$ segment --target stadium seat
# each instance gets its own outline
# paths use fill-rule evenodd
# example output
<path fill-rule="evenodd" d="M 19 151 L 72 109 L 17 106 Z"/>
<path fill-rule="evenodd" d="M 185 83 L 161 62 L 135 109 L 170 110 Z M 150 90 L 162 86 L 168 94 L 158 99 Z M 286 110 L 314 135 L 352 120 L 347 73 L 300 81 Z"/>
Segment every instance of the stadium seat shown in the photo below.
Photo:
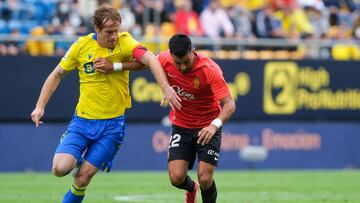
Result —
<path fill-rule="evenodd" d="M 278 51 L 274 51 L 274 59 L 283 60 L 290 59 L 290 52 L 286 50 L 280 50 Z"/>
<path fill-rule="evenodd" d="M 259 58 L 259 53 L 257 51 L 251 50 L 247 50 L 242 53 L 244 54 L 242 54 L 244 59 L 254 60 Z"/>
<path fill-rule="evenodd" d="M 331 54 L 334 60 L 360 60 L 360 53 L 359 49 L 356 45 L 352 44 L 345 44 L 339 43 L 337 44 L 336 44 L 332 47 Z"/>
<path fill-rule="evenodd" d="M 227 51 L 223 50 L 217 50 L 219 51 L 215 51 L 214 57 L 220 59 L 227 59 L 227 53 L 228 55 Z"/>
<path fill-rule="evenodd" d="M 214 57 L 214 53 L 213 52 L 209 50 L 204 50 L 200 49 L 195 51 L 197 51 L 197 52 L 206 56 L 210 58 L 213 58 Z"/>
<path fill-rule="evenodd" d="M 270 50 L 262 50 L 264 51 L 259 51 L 259 59 L 267 60 L 275 58 L 274 57 L 274 52 Z"/>
<path fill-rule="evenodd" d="M 227 54 L 227 58 L 229 59 L 236 60 L 241 58 L 241 52 L 237 50 L 233 50 L 235 51 L 228 51 Z"/>

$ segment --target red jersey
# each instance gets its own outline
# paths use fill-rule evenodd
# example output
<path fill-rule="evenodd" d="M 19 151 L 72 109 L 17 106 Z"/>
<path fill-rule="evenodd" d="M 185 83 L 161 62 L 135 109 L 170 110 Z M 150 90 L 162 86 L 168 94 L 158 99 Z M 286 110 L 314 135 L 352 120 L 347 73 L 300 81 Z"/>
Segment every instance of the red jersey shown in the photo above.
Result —
<path fill-rule="evenodd" d="M 223 74 L 219 66 L 212 60 L 200 54 L 194 53 L 196 54 L 195 63 L 189 72 L 183 73 L 177 69 L 169 51 L 159 53 L 158 59 L 166 74 L 169 83 L 174 89 L 182 100 L 181 104 L 182 106 L 180 110 L 171 110 L 169 116 L 169 117 L 173 124 L 181 127 L 194 129 L 195 128 L 202 128 L 207 126 L 219 115 L 221 107 L 220 104 L 220 99 L 230 95 L 230 92 L 224 79 Z"/>

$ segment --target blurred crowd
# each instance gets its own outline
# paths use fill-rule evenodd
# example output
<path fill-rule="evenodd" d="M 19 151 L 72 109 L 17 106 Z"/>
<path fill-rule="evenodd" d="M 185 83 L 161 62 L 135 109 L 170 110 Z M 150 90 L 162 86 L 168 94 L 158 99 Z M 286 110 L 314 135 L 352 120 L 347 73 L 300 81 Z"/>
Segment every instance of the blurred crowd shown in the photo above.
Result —
<path fill-rule="evenodd" d="M 157 36 L 168 37 L 176 33 L 184 33 L 196 37 L 204 37 L 210 40 L 229 39 L 244 39 L 248 40 L 261 39 L 288 39 L 292 40 L 303 39 L 360 39 L 360 0 L 115 0 L 109 1 L 75 0 L 0 0 L 0 34 L 9 36 L 9 39 L 16 39 L 16 36 L 24 35 L 39 36 L 53 35 L 72 36 L 84 35 L 93 31 L 91 23 L 91 16 L 98 5 L 106 2 L 118 9 L 123 19 L 121 30 L 130 32 L 136 39 L 150 39 Z M 15 55 L 20 54 L 43 55 L 63 55 L 71 43 L 51 40 L 45 41 L 27 40 L 29 41 L 6 40 L 0 43 L 0 55 Z M 203 49 L 211 50 L 212 46 L 204 46 Z M 149 43 L 144 45 L 151 47 L 155 44 Z M 166 48 L 165 44 L 162 48 Z"/>

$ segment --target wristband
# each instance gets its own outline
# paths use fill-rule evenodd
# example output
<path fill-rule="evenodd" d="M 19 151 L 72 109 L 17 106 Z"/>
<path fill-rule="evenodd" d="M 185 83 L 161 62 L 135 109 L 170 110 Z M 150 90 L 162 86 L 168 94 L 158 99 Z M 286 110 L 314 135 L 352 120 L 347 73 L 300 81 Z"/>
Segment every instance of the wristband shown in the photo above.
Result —
<path fill-rule="evenodd" d="M 213 125 L 217 127 L 218 128 L 220 128 L 222 125 L 222 123 L 221 119 L 217 118 L 215 119 L 210 123 Z"/>
<path fill-rule="evenodd" d="M 123 65 L 120 61 L 120 63 L 113 63 L 114 71 L 121 71 L 123 67 Z"/>

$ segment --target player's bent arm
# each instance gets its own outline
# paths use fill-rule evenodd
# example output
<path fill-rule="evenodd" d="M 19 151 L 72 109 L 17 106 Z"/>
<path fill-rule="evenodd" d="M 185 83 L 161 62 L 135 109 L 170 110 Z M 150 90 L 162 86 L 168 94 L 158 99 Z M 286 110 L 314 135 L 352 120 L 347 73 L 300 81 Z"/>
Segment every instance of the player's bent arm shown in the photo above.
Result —
<path fill-rule="evenodd" d="M 223 97 L 225 98 L 220 99 L 220 101 L 223 105 L 223 106 L 217 118 L 213 120 L 209 126 L 205 127 L 199 131 L 197 143 L 203 145 L 208 144 L 216 132 L 217 129 L 221 127 L 223 123 L 230 119 L 230 118 L 235 111 L 236 108 L 234 100 L 229 96 Z"/>
<path fill-rule="evenodd" d="M 223 123 L 229 120 L 233 114 L 235 112 L 236 108 L 235 102 L 230 95 L 221 99 L 220 101 L 222 105 L 222 108 L 218 117 L 221 121 Z"/>

